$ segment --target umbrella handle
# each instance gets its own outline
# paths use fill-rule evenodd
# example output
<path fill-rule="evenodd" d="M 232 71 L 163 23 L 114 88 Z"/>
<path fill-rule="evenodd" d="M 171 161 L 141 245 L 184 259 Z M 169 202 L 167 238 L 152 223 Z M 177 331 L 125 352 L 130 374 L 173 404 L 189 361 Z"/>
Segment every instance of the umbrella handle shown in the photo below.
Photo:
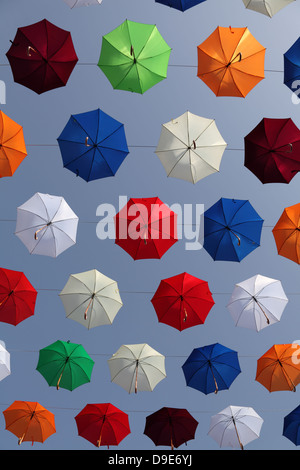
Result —
<path fill-rule="evenodd" d="M 36 48 L 35 50 L 32 46 L 28 46 L 27 49 L 27 56 L 31 57 L 31 53 L 30 52 L 31 50 L 36 53 L 37 53 Z"/>
<path fill-rule="evenodd" d="M 91 304 L 92 300 L 93 300 L 93 296 L 92 296 L 86 309 L 84 313 L 84 319 L 87 320 L 87 313 Z"/>
<path fill-rule="evenodd" d="M 18 445 L 21 445 L 22 443 L 26 433 L 24 432 L 22 436 L 20 437 L 18 441 Z"/>
<path fill-rule="evenodd" d="M 137 393 L 137 387 L 138 371 L 138 360 L 136 363 L 136 368 L 135 383 L 135 393 Z"/>
<path fill-rule="evenodd" d="M 281 361 L 278 361 L 278 362 L 281 367 L 283 372 L 286 377 L 287 381 L 291 383 L 292 389 L 291 387 L 291 391 L 296 392 L 296 387 L 295 385 L 284 369 L 282 365 Z"/>
<path fill-rule="evenodd" d="M 228 228 L 231 233 L 238 239 L 238 246 L 240 246 L 241 241 L 240 237 L 237 236 L 232 230 Z"/>
<path fill-rule="evenodd" d="M 88 135 L 85 139 L 85 145 L 86 147 L 90 147 L 90 145 L 88 143 L 89 136 L 88 138 Z"/>
<path fill-rule="evenodd" d="M 215 385 L 215 389 L 214 393 L 217 394 L 219 389 L 218 388 L 217 382 L 213 372 L 211 363 L 209 361 L 209 364 L 213 378 Z"/>
<path fill-rule="evenodd" d="M 171 450 L 174 450 L 174 443 L 173 445 L 172 435 L 171 437 Z"/>
<path fill-rule="evenodd" d="M 270 321 L 268 317 L 263 309 L 255 297 L 254 296 L 254 300 L 257 304 L 261 310 L 265 317 L 268 325 L 269 323 L 270 325 Z"/>
<path fill-rule="evenodd" d="M 44 226 L 37 230 L 34 234 L 35 241 L 36 240 L 38 240 L 37 234 L 42 230 L 46 228 L 50 225 L 51 225 L 51 222 L 48 223 Z"/>
<path fill-rule="evenodd" d="M 237 429 L 236 425 L 235 420 L 236 419 L 232 418 L 235 429 L 237 436 L 238 440 L 241 450 L 244 450 L 243 444 L 241 443 L 239 435 Z"/>
<path fill-rule="evenodd" d="M 184 316 L 183 320 L 185 323 L 187 319 L 188 314 L 187 316 L 187 311 L 185 307 L 184 308 L 185 318 Z"/>

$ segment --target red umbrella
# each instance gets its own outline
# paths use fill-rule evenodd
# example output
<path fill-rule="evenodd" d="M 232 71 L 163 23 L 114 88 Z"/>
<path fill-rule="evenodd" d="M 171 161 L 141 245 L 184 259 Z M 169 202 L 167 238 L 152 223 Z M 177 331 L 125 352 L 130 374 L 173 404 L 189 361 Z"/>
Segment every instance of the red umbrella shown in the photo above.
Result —
<path fill-rule="evenodd" d="M 18 28 L 16 35 L 9 50 L 6 54 L 10 64 L 15 82 L 25 86 L 39 94 L 66 85 L 70 75 L 78 60 L 73 44 L 70 32 L 63 30 L 45 19 L 41 21 L 25 27 Z"/>
<path fill-rule="evenodd" d="M 102 404 L 87 404 L 75 418 L 79 435 L 98 447 L 106 445 L 118 445 L 130 432 L 128 415 L 108 402 Z"/>
<path fill-rule="evenodd" d="M 134 260 L 150 258 L 161 258 L 164 254 L 172 245 L 178 241 L 177 234 L 177 215 L 171 210 L 157 197 L 149 198 L 130 199 L 115 217 L 116 238 L 115 243 L 124 249 Z"/>
<path fill-rule="evenodd" d="M 186 409 L 162 407 L 163 408 L 146 417 L 146 423 L 144 433 L 146 435 L 153 441 L 156 446 L 167 446 L 171 445 L 172 450 L 187 442 L 187 441 L 195 438 L 195 434 L 198 423 Z"/>
<path fill-rule="evenodd" d="M 300 131 L 291 118 L 276 119 L 278 118 L 265 118 L 244 138 L 245 146 L 245 157 L 244 164 L 250 171 L 254 173 L 263 184 L 268 183 L 289 183 L 300 169 Z"/>
<path fill-rule="evenodd" d="M 162 280 L 151 301 L 154 307 L 160 322 L 167 324 L 181 331 L 187 328 L 204 323 L 207 316 L 212 307 L 215 303 L 209 290 L 208 283 L 185 272 L 184 273 Z"/>
<path fill-rule="evenodd" d="M 37 294 L 37 292 L 30 283 L 24 274 L 21 272 L 0 268 L 0 321 L 11 324 L 16 325 L 34 314 L 35 305 Z"/>

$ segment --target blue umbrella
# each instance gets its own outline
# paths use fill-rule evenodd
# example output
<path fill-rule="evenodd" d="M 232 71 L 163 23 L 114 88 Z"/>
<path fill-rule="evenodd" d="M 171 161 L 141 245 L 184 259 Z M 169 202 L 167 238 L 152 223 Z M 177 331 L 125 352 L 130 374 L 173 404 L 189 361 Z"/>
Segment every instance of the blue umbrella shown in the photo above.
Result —
<path fill-rule="evenodd" d="M 284 55 L 284 84 L 294 92 L 298 87 L 296 80 L 300 80 L 300 36 L 297 41 L 292 45 Z"/>
<path fill-rule="evenodd" d="M 194 349 L 182 367 L 185 377 L 187 385 L 200 391 L 205 394 L 216 393 L 220 390 L 229 389 L 230 386 L 235 379 L 241 372 L 237 352 L 218 343 L 217 343 Z"/>
<path fill-rule="evenodd" d="M 87 112 L 71 116 L 67 124 L 58 139 L 64 167 L 68 169 L 86 181 L 94 180 L 107 177 L 114 176 L 118 169 L 129 152 L 127 145 L 124 128 L 123 124 L 108 115 L 98 108 L 97 110 Z"/>
<path fill-rule="evenodd" d="M 300 445 L 300 405 L 297 407 L 284 418 L 283 435 L 291 441 L 296 445 Z"/>
<path fill-rule="evenodd" d="M 184 11 L 188 9 L 205 1 L 206 0 L 154 0 L 158 3 L 177 9 L 181 11 Z"/>
<path fill-rule="evenodd" d="M 207 210 L 204 214 L 204 247 L 214 260 L 232 261 L 239 262 L 246 256 L 260 245 L 260 241 L 263 219 L 259 216 L 250 203 L 246 200 L 241 200 L 221 198 L 220 200 Z"/>

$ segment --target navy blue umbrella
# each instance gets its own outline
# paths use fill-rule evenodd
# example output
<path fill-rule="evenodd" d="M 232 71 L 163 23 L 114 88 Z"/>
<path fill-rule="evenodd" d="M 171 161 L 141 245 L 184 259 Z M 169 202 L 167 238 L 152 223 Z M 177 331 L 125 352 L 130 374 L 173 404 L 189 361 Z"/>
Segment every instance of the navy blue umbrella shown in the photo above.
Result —
<path fill-rule="evenodd" d="M 64 167 L 68 169 L 86 181 L 94 180 L 107 177 L 114 176 L 120 166 L 125 158 L 129 153 L 125 136 L 124 125 L 99 109 L 93 111 L 72 115 L 58 139 Z"/>
<path fill-rule="evenodd" d="M 263 223 L 263 219 L 259 216 L 250 203 L 246 200 L 242 200 L 221 198 L 220 200 L 207 210 L 204 214 L 204 247 L 214 260 L 231 261 L 239 262 L 246 256 L 260 245 L 261 230 Z"/>
<path fill-rule="evenodd" d="M 187 385 L 204 393 L 205 394 L 216 393 L 220 390 L 228 389 L 237 376 L 241 373 L 237 352 L 218 343 L 217 343 L 194 349 L 182 367 Z"/>
<path fill-rule="evenodd" d="M 300 79 L 300 36 L 297 41 L 292 45 L 284 55 L 284 84 L 294 92 L 298 87 L 298 83 L 295 81 Z"/>
<path fill-rule="evenodd" d="M 181 11 L 184 11 L 188 9 L 205 1 L 206 0 L 154 0 L 158 3 L 177 9 Z"/>
<path fill-rule="evenodd" d="M 297 407 L 284 418 L 283 435 L 291 441 L 296 445 L 300 445 L 300 405 Z"/>

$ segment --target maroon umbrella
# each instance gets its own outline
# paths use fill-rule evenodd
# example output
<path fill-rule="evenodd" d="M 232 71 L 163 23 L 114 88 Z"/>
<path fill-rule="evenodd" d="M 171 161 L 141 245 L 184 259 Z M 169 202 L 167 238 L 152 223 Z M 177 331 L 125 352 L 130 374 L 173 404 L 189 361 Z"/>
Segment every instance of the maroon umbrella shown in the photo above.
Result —
<path fill-rule="evenodd" d="M 265 118 L 244 138 L 245 148 L 245 155 L 244 164 L 263 184 L 270 183 L 289 183 L 300 169 L 300 131 L 290 118 Z"/>
<path fill-rule="evenodd" d="M 45 20 L 18 29 L 16 35 L 12 44 L 6 55 L 10 64 L 15 82 L 20 84 L 34 91 L 38 94 L 66 85 L 70 75 L 78 60 L 73 44 L 70 32 L 64 30 Z"/>
<path fill-rule="evenodd" d="M 146 423 L 144 433 L 146 435 L 153 441 L 156 446 L 171 446 L 172 450 L 187 442 L 187 441 L 195 438 L 195 434 L 198 423 L 186 409 L 162 407 L 161 409 L 146 417 Z"/>

